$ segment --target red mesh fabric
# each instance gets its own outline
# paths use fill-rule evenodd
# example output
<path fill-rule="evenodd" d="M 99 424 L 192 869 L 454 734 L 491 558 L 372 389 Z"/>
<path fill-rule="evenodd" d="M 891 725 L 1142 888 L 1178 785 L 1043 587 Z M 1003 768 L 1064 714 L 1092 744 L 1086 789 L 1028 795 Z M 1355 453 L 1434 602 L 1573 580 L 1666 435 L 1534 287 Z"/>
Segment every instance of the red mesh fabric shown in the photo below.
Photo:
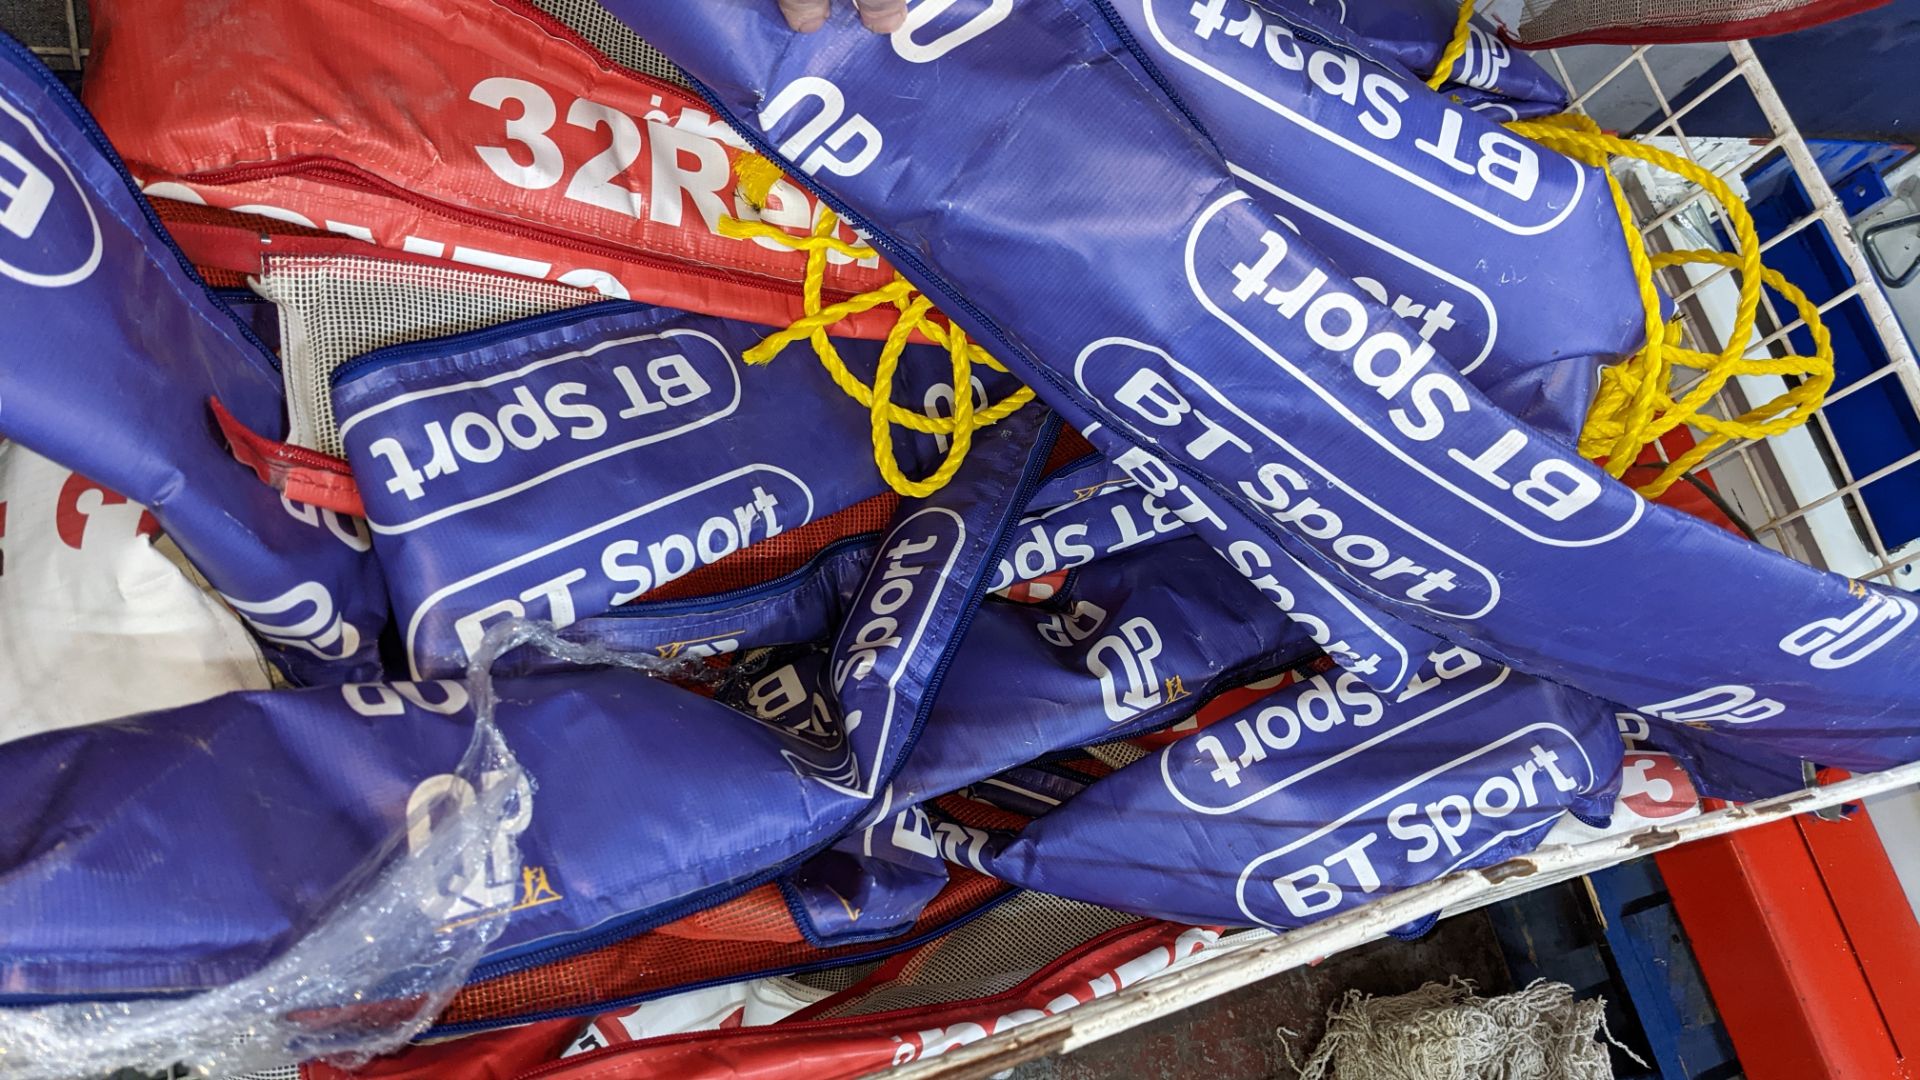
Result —
<path fill-rule="evenodd" d="M 1513 35 L 1525 48 L 1552 48 L 1595 43 L 1634 44 L 1721 41 L 1785 33 L 1813 26 L 1885 4 L 1888 0 L 1527 0 L 1521 20 Z"/>
<path fill-rule="evenodd" d="M 1021 829 L 1032 820 L 1027 817 L 958 795 L 946 795 L 934 800 L 934 805 L 945 814 L 964 825 L 975 828 L 1012 833 Z M 956 873 L 960 868 L 950 865 Z"/>
<path fill-rule="evenodd" d="M 1085 757 L 1058 762 L 1061 767 L 1081 774 L 1092 780 L 1102 778 L 1111 774 L 1115 770 L 1111 765 L 1091 757 Z"/>
<path fill-rule="evenodd" d="M 507 1020 L 531 1013 L 588 1006 L 707 981 L 857 958 L 873 949 L 869 944 L 820 949 L 798 940 L 773 941 L 775 922 L 793 925 L 777 890 L 769 885 L 682 921 L 579 956 L 472 985 L 459 992 L 439 1019 L 443 1024 Z M 1010 889 L 1008 885 L 955 865 L 948 886 L 927 907 L 909 934 L 920 935 L 945 927 Z M 729 940 L 708 936 L 724 926 L 738 926 L 759 940 Z"/>
<path fill-rule="evenodd" d="M 247 275 L 241 272 L 218 267 L 200 266 L 196 265 L 195 269 L 209 286 L 216 288 L 247 288 Z"/>
<path fill-rule="evenodd" d="M 713 941 L 794 943 L 803 940 L 776 885 L 768 884 L 731 901 L 717 905 L 655 929 L 655 934 L 695 941 Z"/>
<path fill-rule="evenodd" d="M 674 600 L 705 596 L 762 583 L 800 568 L 822 548 L 842 538 L 887 528 L 900 502 L 899 495 L 887 492 L 815 521 L 754 544 L 647 593 L 635 602 Z"/>
<path fill-rule="evenodd" d="M 1044 469 L 1044 474 L 1049 475 L 1071 462 L 1094 452 L 1094 448 L 1078 430 L 1064 424 Z"/>
<path fill-rule="evenodd" d="M 338 235 L 274 218 L 244 213 L 171 199 L 161 198 L 149 200 L 163 223 L 170 227 L 177 225 L 206 225 L 241 229 L 258 234 L 321 237 L 334 237 Z"/>

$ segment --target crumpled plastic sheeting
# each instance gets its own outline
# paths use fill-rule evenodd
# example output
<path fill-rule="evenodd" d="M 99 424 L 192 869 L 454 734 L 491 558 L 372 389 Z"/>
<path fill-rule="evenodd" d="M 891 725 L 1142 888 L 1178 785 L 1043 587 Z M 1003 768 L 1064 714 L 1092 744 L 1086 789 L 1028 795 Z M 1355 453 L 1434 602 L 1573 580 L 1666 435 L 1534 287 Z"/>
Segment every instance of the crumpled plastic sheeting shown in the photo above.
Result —
<path fill-rule="evenodd" d="M 63 1004 L 0 1010 L 0 1074 L 11 1080 L 51 1080 L 110 1073 L 125 1066 L 158 1071 L 178 1064 L 212 1076 L 319 1058 L 350 1066 L 396 1048 L 428 1027 L 507 923 L 506 911 L 449 924 L 444 913 L 491 857 L 495 868 L 517 876 L 520 856 L 514 839 L 532 813 L 534 788 L 494 723 L 495 701 L 491 669 L 498 656 L 526 644 L 576 664 L 612 664 L 679 676 L 683 666 L 644 656 L 614 654 L 562 641 L 545 625 L 517 619 L 492 627 L 466 674 L 475 718 L 473 736 L 453 773 L 467 782 L 413 813 L 337 892 L 343 899 L 314 929 L 261 971 L 223 988 L 185 999 Z M 408 856 L 408 836 L 417 830 L 429 838 Z"/>
<path fill-rule="evenodd" d="M 266 690 L 271 684 L 259 649 L 240 620 L 168 559 L 150 538 L 157 526 L 146 508 L 16 443 L 0 439 L 0 505 L 5 506 L 4 564 L 0 564 L 0 742 L 121 716 L 191 704 L 234 690 Z M 114 679 L 93 677 L 110 669 Z"/>

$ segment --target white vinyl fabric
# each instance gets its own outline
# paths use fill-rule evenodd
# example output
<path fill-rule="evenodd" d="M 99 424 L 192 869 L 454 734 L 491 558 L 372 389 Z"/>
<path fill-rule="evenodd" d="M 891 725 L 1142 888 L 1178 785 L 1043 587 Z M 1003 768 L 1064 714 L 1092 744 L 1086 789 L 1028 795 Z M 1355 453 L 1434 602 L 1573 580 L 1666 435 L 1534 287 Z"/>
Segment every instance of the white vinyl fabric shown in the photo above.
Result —
<path fill-rule="evenodd" d="M 144 508 L 15 443 L 0 441 L 0 741 L 200 701 L 231 690 L 268 688 L 269 678 L 258 650 L 238 619 L 156 547 Z"/>

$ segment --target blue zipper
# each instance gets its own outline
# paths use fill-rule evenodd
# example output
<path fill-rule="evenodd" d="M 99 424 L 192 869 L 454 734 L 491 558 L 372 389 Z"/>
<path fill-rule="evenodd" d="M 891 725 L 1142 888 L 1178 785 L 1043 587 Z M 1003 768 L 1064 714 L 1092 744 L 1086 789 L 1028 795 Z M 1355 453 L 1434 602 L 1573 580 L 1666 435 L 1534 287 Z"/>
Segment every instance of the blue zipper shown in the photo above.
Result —
<path fill-rule="evenodd" d="M 1043 485 L 1062 480 L 1074 474 L 1105 464 L 1106 460 L 1097 450 L 1069 461 L 1043 478 Z"/>
<path fill-rule="evenodd" d="M 212 307 L 225 316 L 244 341 L 256 349 L 278 373 L 281 368 L 279 358 L 238 315 L 234 313 L 200 275 L 167 230 L 101 128 L 65 84 L 28 49 L 6 33 L 0 31 L 0 45 L 26 68 L 47 90 L 54 103 L 64 108 L 76 125 L 119 175 L 153 233 L 173 256 L 189 280 L 199 288 Z"/>
<path fill-rule="evenodd" d="M 548 946 L 482 960 L 474 968 L 467 981 L 480 981 L 522 971 L 600 948 L 737 897 L 783 875 L 829 847 L 843 834 L 836 832 L 776 866 L 728 884 L 696 892 L 660 908 L 632 913 L 595 930 Z M 921 706 L 913 718 L 912 727 L 886 776 L 877 779 L 876 792 L 894 777 L 915 745 L 947 672 L 978 607 L 976 595 L 1012 541 L 1013 527 L 1038 483 L 1062 422 L 1057 415 L 1050 415 L 1040 428 L 1019 482 L 1005 512 L 994 543 L 966 594 L 968 602 L 956 621 L 943 654 L 930 672 Z"/>
<path fill-rule="evenodd" d="M 11 1009 L 53 1005 L 93 1005 L 161 1001 L 185 1000 L 202 994 L 215 987 L 194 988 L 194 989 L 91 991 L 28 993 L 0 993 L 0 1011 Z M 244 973 L 233 978 L 245 978 Z"/>
<path fill-rule="evenodd" d="M 1604 830 L 1611 827 L 1612 813 L 1596 814 L 1585 813 L 1569 805 L 1567 811 L 1570 816 L 1581 823 L 1592 828 Z"/>
<path fill-rule="evenodd" d="M 1045 478 L 1050 481 L 1077 472 L 1102 463 L 1106 459 L 1096 450 L 1070 460 L 1054 471 Z"/>
<path fill-rule="evenodd" d="M 783 591 L 803 582 L 832 560 L 859 546 L 871 545 L 884 535 L 884 531 L 869 531 L 841 538 L 820 549 L 802 566 L 767 581 L 715 594 L 690 599 L 631 603 L 614 608 L 592 618 L 638 618 L 701 613 Z"/>
<path fill-rule="evenodd" d="M 434 1038 L 466 1035 L 510 1026 L 591 1015 L 641 1004 L 662 997 L 755 979 L 791 975 L 882 959 L 927 943 L 959 929 L 1020 893 L 1020 889 L 1009 886 L 1006 890 L 944 924 L 919 934 L 880 944 L 875 948 L 854 954 L 830 957 L 818 961 L 714 978 L 694 983 L 678 984 L 624 997 L 535 1013 L 436 1025 L 415 1038 Z"/>
<path fill-rule="evenodd" d="M 530 942 L 523 951 L 515 951 L 482 960 L 475 965 L 466 981 L 472 983 L 516 973 L 562 960 L 624 940 L 708 908 L 723 904 L 783 875 L 830 846 L 841 834 L 836 832 L 826 839 L 812 844 L 790 860 L 733 882 L 698 891 L 661 907 L 632 912 L 586 933 L 567 937 L 551 945 L 536 947 Z"/>
<path fill-rule="evenodd" d="M 1118 40 L 1141 66 L 1147 75 L 1166 96 L 1174 107 L 1192 126 L 1215 152 L 1224 159 L 1225 155 L 1207 127 L 1187 105 L 1143 48 L 1108 0 L 1087 0 L 1106 21 Z"/>
<path fill-rule="evenodd" d="M 337 367 L 330 376 L 330 384 L 336 386 L 369 373 L 425 356 L 437 357 L 511 340 L 537 332 L 631 309 L 636 312 L 651 310 L 650 306 L 624 300 L 611 299 L 528 317 L 475 330 L 379 348 L 349 360 Z"/>

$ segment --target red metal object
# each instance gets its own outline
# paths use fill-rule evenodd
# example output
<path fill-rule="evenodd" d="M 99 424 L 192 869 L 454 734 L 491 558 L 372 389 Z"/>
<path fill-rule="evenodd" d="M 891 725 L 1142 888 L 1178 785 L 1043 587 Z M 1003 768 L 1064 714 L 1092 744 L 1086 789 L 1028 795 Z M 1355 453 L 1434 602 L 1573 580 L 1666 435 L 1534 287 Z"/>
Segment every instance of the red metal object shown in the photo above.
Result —
<path fill-rule="evenodd" d="M 1870 818 L 1855 808 L 1843 821 L 1829 821 L 1803 816 L 1673 848 L 1655 858 L 1748 1080 L 1905 1080 L 1920 1076 L 1920 925 Z M 1735 532 L 1737 527 L 1701 490 L 1681 482 L 1658 500 Z M 1641 482 L 1659 467 L 1650 452 L 1638 461 L 1628 481 Z M 1662 442 L 1667 455 L 1676 456 L 1692 446 L 1690 436 Z M 1838 770 L 1822 770 L 1819 783 L 1845 778 Z"/>
<path fill-rule="evenodd" d="M 1837 822 L 1801 817 L 1685 845 L 1657 855 L 1657 862 L 1749 1080 L 1907 1080 L 1920 1069 L 1920 928 L 1871 821 L 1863 812 Z"/>
<path fill-rule="evenodd" d="M 1886 854 L 1885 846 L 1868 815 L 1857 811 L 1844 822 L 1827 822 L 1805 817 L 1797 822 L 1873 995 L 1889 1037 L 1907 1068 L 1903 1075 L 1920 1072 L 1920 924 Z M 1823 770 L 1821 782 L 1830 782 L 1829 770 Z"/>

